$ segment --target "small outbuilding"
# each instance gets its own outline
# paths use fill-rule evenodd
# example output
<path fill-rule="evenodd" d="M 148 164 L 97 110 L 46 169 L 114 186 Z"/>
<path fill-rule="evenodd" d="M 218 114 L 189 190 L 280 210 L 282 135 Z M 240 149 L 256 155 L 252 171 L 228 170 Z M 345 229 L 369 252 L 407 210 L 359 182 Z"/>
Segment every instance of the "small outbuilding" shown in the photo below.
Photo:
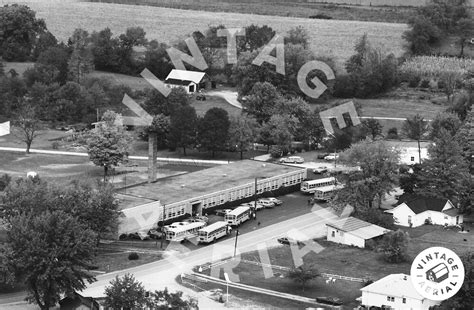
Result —
<path fill-rule="evenodd" d="M 436 225 L 451 226 L 458 225 L 463 223 L 463 215 L 459 213 L 457 208 L 447 199 L 422 197 L 417 195 L 403 194 L 399 199 L 398 206 L 390 210 L 384 211 L 393 215 L 395 223 L 398 225 L 409 227 L 417 227 L 428 223 Z"/>
<path fill-rule="evenodd" d="M 183 87 L 186 91 L 186 92 L 191 94 L 197 92 L 202 89 L 210 88 L 211 87 L 215 87 L 215 83 L 214 85 L 207 74 L 203 72 L 173 69 L 169 74 L 165 80 L 166 86 L 170 88 L 179 87 Z"/>
<path fill-rule="evenodd" d="M 375 239 L 382 236 L 390 230 L 384 228 L 364 221 L 353 217 L 349 217 L 327 225 L 327 240 L 332 242 L 364 248 L 366 245 L 367 240 Z"/>

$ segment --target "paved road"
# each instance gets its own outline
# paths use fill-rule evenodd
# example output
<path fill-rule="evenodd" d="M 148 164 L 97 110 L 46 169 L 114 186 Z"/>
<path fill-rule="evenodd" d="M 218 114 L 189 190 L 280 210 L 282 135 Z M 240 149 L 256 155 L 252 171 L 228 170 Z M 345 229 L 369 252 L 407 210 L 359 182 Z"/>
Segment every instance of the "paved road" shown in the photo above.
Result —
<path fill-rule="evenodd" d="M 81 293 L 83 296 L 94 297 L 99 297 L 103 296 L 104 288 L 115 276 L 127 273 L 133 273 L 136 279 L 142 282 L 147 289 L 161 289 L 165 287 L 182 290 L 184 289 L 176 284 L 175 278 L 184 272 L 188 272 L 194 266 L 227 257 L 232 256 L 234 252 L 234 246 L 235 238 L 223 240 L 211 246 L 203 247 L 191 252 L 181 245 L 171 246 L 168 248 L 170 255 L 167 259 L 132 268 L 127 270 L 105 274 L 97 277 L 98 281 L 89 285 L 87 289 Z M 261 229 L 243 234 L 238 237 L 237 248 L 237 252 L 244 252 L 277 245 L 276 237 L 288 235 L 296 239 L 306 239 L 324 235 L 326 223 L 340 219 L 328 209 L 315 205 L 310 213 L 265 227 Z"/>
<path fill-rule="evenodd" d="M 206 92 L 206 95 L 220 97 L 224 99 L 230 104 L 235 107 L 242 109 L 242 107 L 241 103 L 237 100 L 238 94 L 239 93 L 228 90 L 223 90 L 219 91 L 210 91 Z"/>

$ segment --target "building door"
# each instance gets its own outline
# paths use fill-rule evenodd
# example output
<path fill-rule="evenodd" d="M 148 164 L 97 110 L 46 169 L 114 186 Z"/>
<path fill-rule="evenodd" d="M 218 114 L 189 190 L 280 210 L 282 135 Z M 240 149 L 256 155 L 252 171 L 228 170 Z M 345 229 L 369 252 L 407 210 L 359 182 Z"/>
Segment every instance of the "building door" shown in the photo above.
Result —
<path fill-rule="evenodd" d="M 456 225 L 460 224 L 459 223 L 459 216 L 456 216 Z"/>
<path fill-rule="evenodd" d="M 189 87 L 189 91 L 190 93 L 194 93 L 195 91 L 195 85 L 190 85 Z"/>
<path fill-rule="evenodd" d="M 197 215 L 201 216 L 202 214 L 202 206 L 201 202 L 195 202 L 193 203 L 192 204 L 192 216 L 199 216 Z"/>
<path fill-rule="evenodd" d="M 411 228 L 412 224 L 412 216 L 410 215 L 408 215 L 408 224 Z"/>

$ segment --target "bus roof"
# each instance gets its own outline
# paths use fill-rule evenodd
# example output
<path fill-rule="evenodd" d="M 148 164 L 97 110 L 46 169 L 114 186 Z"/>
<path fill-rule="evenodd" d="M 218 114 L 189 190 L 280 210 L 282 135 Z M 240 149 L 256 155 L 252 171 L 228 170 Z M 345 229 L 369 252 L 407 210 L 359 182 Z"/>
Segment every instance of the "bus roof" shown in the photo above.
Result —
<path fill-rule="evenodd" d="M 230 212 L 225 215 L 239 215 L 249 210 L 250 210 L 250 208 L 245 206 L 240 206 L 236 208 Z"/>
<path fill-rule="evenodd" d="M 312 180 L 305 181 L 302 183 L 316 184 L 320 183 L 331 182 L 336 180 L 335 177 L 327 177 L 329 178 L 324 178 Z"/>
<path fill-rule="evenodd" d="M 178 232 L 185 231 L 191 229 L 198 228 L 202 227 L 206 225 L 204 222 L 192 222 L 194 223 L 190 223 L 183 225 L 179 225 L 175 227 L 171 227 L 167 228 L 167 231 Z"/>
<path fill-rule="evenodd" d="M 337 185 L 332 185 L 321 187 L 316 189 L 316 192 L 326 192 L 340 189 L 344 188 L 344 185 L 340 185 L 341 184 Z"/>
<path fill-rule="evenodd" d="M 199 231 L 208 232 L 206 233 L 211 232 L 222 227 L 224 227 L 228 225 L 227 222 L 223 221 L 219 221 L 214 223 L 199 230 Z"/>

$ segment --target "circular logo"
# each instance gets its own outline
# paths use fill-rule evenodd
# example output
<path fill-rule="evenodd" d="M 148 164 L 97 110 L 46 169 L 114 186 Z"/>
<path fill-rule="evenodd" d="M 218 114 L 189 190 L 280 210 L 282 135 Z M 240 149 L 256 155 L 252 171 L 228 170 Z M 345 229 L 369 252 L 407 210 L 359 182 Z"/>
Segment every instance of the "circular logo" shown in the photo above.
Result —
<path fill-rule="evenodd" d="M 439 247 L 432 247 L 423 251 L 417 255 L 412 264 L 410 273 L 413 284 L 418 293 L 424 297 L 431 300 L 440 301 L 445 300 L 455 295 L 459 290 L 463 284 L 465 275 L 464 271 L 464 267 L 461 260 L 457 254 L 447 248 Z"/>

